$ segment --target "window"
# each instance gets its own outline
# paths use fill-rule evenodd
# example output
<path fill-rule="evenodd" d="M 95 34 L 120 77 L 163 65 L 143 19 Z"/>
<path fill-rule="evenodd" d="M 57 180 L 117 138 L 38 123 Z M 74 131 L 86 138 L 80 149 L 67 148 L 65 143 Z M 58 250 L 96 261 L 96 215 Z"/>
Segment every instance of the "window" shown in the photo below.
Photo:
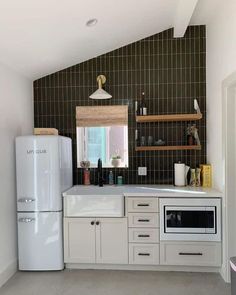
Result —
<path fill-rule="evenodd" d="M 119 167 L 128 167 L 128 128 L 127 119 L 124 119 L 127 114 L 127 106 L 102 106 L 97 107 L 78 107 L 76 116 L 77 120 L 77 167 L 80 167 L 80 161 L 90 161 L 90 167 L 97 167 L 97 162 L 100 157 L 103 163 L 103 167 L 113 167 L 114 164 L 112 160 L 114 157 L 119 158 Z M 120 110 L 119 116 L 115 116 L 118 107 Z M 122 113 L 120 108 L 120 107 L 122 107 Z"/>
<path fill-rule="evenodd" d="M 109 126 L 104 127 L 77 127 L 77 147 L 78 163 L 78 167 L 80 167 L 80 163 L 82 160 L 86 160 L 90 161 L 90 167 L 96 167 L 98 159 L 101 158 L 103 163 L 103 167 L 112 167 L 112 157 L 119 156 L 121 159 L 119 167 L 128 167 L 128 146 L 127 137 L 128 130 L 127 126 Z"/>

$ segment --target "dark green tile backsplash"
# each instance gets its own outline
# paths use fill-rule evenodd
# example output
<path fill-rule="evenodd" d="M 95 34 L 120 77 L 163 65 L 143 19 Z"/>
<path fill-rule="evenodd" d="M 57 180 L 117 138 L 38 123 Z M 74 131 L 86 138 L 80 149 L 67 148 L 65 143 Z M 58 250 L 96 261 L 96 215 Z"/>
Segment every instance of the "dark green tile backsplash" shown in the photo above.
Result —
<path fill-rule="evenodd" d="M 57 128 L 60 134 L 71 137 L 73 141 L 73 170 L 74 184 L 82 184 L 82 170 L 76 167 L 76 132 L 75 107 L 81 105 L 129 104 L 129 169 L 121 168 L 113 169 L 115 176 L 123 175 L 125 183 L 132 184 L 173 184 L 173 164 L 179 160 L 193 167 L 206 162 L 206 79 L 205 75 L 206 69 L 206 45 L 205 26 L 191 26 L 187 30 L 184 38 L 173 39 L 173 28 L 126 46 L 34 81 L 34 105 L 35 127 L 50 127 Z M 134 108 L 134 101 L 140 99 L 142 91 L 145 91 L 148 114 L 194 113 L 193 102 L 195 97 L 198 101 L 204 118 L 200 121 L 196 122 L 202 146 L 202 151 L 165 151 L 135 152 L 134 132 L 136 128 Z M 146 136 L 153 135 L 155 139 L 161 138 L 171 145 L 186 144 L 185 130 L 188 122 L 173 122 L 169 123 L 153 123 L 137 124 L 141 134 Z M 90 99 L 89 95 L 95 91 L 97 87 L 96 78 L 99 74 L 103 74 L 108 78 L 104 88 L 113 96 L 111 100 L 97 101 Z M 137 172 L 138 166 L 146 166 L 148 170 L 148 176 L 138 176 Z M 92 181 L 96 173 L 92 168 Z M 110 169 L 104 169 L 107 175 Z"/>

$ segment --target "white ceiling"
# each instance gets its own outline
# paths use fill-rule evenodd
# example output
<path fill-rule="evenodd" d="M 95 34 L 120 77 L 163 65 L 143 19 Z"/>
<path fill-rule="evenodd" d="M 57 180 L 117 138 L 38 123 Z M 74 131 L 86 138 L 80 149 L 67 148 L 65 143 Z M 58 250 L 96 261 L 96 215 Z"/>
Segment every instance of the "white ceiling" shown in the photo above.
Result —
<path fill-rule="evenodd" d="M 13 68 L 31 79 L 35 79 L 94 57 L 125 45 L 151 35 L 175 26 L 179 26 L 179 31 L 183 30 L 186 22 L 188 23 L 192 15 L 196 0 L 121 0 L 42 0 L 38 1 L 28 0 L 12 0 L 4 1 L 2 0 L 0 12 L 0 62 L 1 62 Z M 86 27 L 86 22 L 92 18 L 97 18 L 99 23 L 94 27 Z M 192 2 L 192 8 L 184 9 L 179 7 L 185 7 L 183 2 L 187 3 Z M 193 20 L 196 24 L 198 16 Z"/>

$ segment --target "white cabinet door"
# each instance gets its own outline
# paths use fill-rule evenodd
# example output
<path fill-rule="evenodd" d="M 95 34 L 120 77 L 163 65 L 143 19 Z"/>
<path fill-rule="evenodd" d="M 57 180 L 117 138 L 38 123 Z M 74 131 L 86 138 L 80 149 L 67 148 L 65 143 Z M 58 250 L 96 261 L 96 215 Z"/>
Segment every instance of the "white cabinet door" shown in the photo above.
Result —
<path fill-rule="evenodd" d="M 96 221 L 96 262 L 99 263 L 110 264 L 108 263 L 117 264 L 128 264 L 128 241 L 127 222 L 127 218 L 97 218 Z"/>
<path fill-rule="evenodd" d="M 65 263 L 95 263 L 95 222 L 95 218 L 64 218 L 64 256 Z"/>

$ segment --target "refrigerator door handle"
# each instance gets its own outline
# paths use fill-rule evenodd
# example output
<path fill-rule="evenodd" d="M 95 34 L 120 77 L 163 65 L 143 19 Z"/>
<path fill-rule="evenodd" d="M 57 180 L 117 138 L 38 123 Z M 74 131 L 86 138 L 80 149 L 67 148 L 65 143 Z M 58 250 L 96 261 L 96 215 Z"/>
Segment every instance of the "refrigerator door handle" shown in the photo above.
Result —
<path fill-rule="evenodd" d="M 35 221 L 35 218 L 19 218 L 18 221 L 20 222 L 27 223 Z"/>
<path fill-rule="evenodd" d="M 30 203 L 35 201 L 35 199 L 31 198 L 22 198 L 18 199 L 18 202 L 23 203 Z"/>

